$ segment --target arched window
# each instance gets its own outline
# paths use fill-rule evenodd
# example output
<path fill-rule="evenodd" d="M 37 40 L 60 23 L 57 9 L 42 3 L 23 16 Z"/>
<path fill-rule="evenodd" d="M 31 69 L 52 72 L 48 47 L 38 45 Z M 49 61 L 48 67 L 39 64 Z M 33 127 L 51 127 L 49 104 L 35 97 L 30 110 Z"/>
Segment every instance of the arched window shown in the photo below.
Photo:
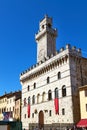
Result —
<path fill-rule="evenodd" d="M 32 104 L 35 104 L 35 95 L 33 95 L 32 100 Z"/>
<path fill-rule="evenodd" d="M 62 111 L 62 115 L 65 115 L 65 109 L 63 107 Z"/>
<path fill-rule="evenodd" d="M 48 76 L 47 79 L 47 85 L 50 81 L 50 78 Z"/>
<path fill-rule="evenodd" d="M 24 106 L 26 106 L 26 98 L 24 98 Z"/>
<path fill-rule="evenodd" d="M 36 83 L 34 83 L 34 90 L 36 87 Z"/>
<path fill-rule="evenodd" d="M 48 100 L 52 100 L 52 93 L 50 89 L 48 92 Z"/>
<path fill-rule="evenodd" d="M 44 25 L 42 25 L 42 29 L 44 29 Z"/>
<path fill-rule="evenodd" d="M 55 88 L 54 95 L 55 93 L 55 98 L 58 98 L 59 96 L 58 92 L 58 88 Z"/>
<path fill-rule="evenodd" d="M 30 90 L 30 86 L 28 84 L 27 90 L 29 91 Z"/>
<path fill-rule="evenodd" d="M 28 104 L 30 104 L 30 97 L 28 97 Z"/>
<path fill-rule="evenodd" d="M 41 102 L 40 101 L 40 94 L 38 94 L 37 97 L 37 103 Z"/>
<path fill-rule="evenodd" d="M 45 92 L 43 92 L 42 97 L 42 102 L 46 101 L 45 100 Z"/>
<path fill-rule="evenodd" d="M 65 97 L 66 95 L 66 86 L 64 84 L 62 87 L 62 97 Z"/>
<path fill-rule="evenodd" d="M 52 110 L 49 110 L 49 115 L 51 118 L 52 114 Z"/>
<path fill-rule="evenodd" d="M 51 28 L 51 24 L 49 23 L 48 22 L 48 27 Z"/>
<path fill-rule="evenodd" d="M 61 72 L 58 72 L 58 79 L 61 79 Z"/>

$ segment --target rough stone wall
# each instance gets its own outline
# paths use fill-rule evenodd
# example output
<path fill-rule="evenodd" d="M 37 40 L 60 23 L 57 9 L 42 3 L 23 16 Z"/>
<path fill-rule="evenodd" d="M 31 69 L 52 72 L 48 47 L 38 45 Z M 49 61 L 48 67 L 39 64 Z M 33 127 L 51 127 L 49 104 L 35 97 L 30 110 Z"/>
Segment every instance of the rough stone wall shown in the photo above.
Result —
<path fill-rule="evenodd" d="M 24 99 L 24 98 L 28 99 L 28 96 L 30 96 L 32 101 L 32 97 L 35 93 L 35 103 L 33 106 L 31 101 L 31 114 L 30 118 L 25 117 L 27 118 L 25 120 L 24 115 L 26 114 L 27 116 L 27 106 L 22 108 L 22 117 L 23 123 L 25 126 L 23 127 L 29 127 L 29 123 L 34 123 L 38 124 L 39 112 L 42 111 L 43 111 L 44 115 L 44 125 L 53 124 L 53 123 L 60 124 L 58 123 L 65 124 L 71 124 L 71 125 L 78 122 L 80 118 L 79 102 L 78 87 L 81 85 L 82 81 L 83 73 L 84 75 L 83 70 L 81 72 L 81 67 L 82 67 L 80 63 L 82 59 L 81 55 L 80 50 L 76 50 L 76 48 L 75 47 L 71 48 L 70 47 L 68 44 L 65 51 L 62 47 L 60 50 L 60 53 L 50 58 L 46 58 L 48 59 L 42 63 L 40 63 L 34 68 L 29 71 L 26 71 L 25 74 L 21 75 L 22 87 L 22 103 Z M 57 115 L 55 114 L 54 103 L 54 91 L 56 87 L 58 87 L 59 93 L 59 115 Z M 62 97 L 62 86 L 65 85 L 66 87 L 66 97 Z M 52 100 L 50 101 L 48 101 L 48 91 L 51 90 L 52 92 Z M 29 75 L 36 73 L 34 72 L 38 72 L 34 78 L 33 77 L 28 79 Z M 42 102 L 42 95 L 44 91 L 45 93 L 45 100 L 46 101 Z M 60 73 L 61 71 L 61 79 L 58 80 L 57 76 L 59 71 Z M 37 95 L 40 94 L 39 104 L 38 102 L 37 104 Z M 48 85 L 47 82 L 47 77 L 51 78 L 50 79 L 50 83 Z M 52 111 L 52 115 L 53 116 L 49 117 L 49 113 L 50 109 Z M 62 111 L 63 107 L 65 110 L 65 115 L 62 115 Z M 28 84 L 30 86 L 30 90 L 28 93 L 27 88 Z M 34 83 L 36 83 L 36 89 L 34 89 Z M 37 109 L 37 114 L 34 113 L 35 109 Z M 39 71 L 43 68 L 46 70 L 42 70 L 45 72 Z M 33 113 L 34 117 L 32 117 L 32 115 Z M 47 110 L 47 112 L 44 111 Z M 52 67 L 51 65 L 52 63 Z M 47 69 L 46 67 L 47 65 Z"/>
<path fill-rule="evenodd" d="M 51 125 L 52 123 L 56 124 L 54 123 L 60 124 L 58 123 L 65 124 L 73 124 L 73 112 L 72 99 L 71 84 L 69 62 L 69 58 L 66 63 L 66 61 L 65 61 L 60 64 L 60 65 L 55 67 L 49 71 L 31 80 L 25 80 L 27 81 L 23 82 L 22 95 L 22 103 L 25 97 L 27 100 L 29 95 L 31 98 L 31 114 L 29 119 L 27 116 L 27 104 L 26 107 L 22 106 L 22 115 L 23 127 L 25 128 L 29 128 L 29 122 L 30 124 L 34 123 L 38 124 L 39 112 L 42 111 L 43 111 L 44 115 L 44 125 L 49 124 Z M 54 99 L 54 91 L 56 87 L 58 87 L 59 93 L 59 116 L 57 113 L 57 115 L 55 114 Z M 66 87 L 66 96 L 64 97 L 62 97 L 62 86 L 65 85 Z M 48 91 L 51 90 L 52 92 L 52 100 L 48 101 Z M 45 100 L 46 101 L 42 102 L 42 93 L 45 92 Z M 32 101 L 32 96 L 35 95 L 35 103 L 33 106 Z M 58 80 L 57 76 L 59 71 L 60 73 L 61 71 L 61 79 Z M 37 95 L 40 94 L 40 99 L 38 105 L 37 102 Z M 47 77 L 50 77 L 50 82 L 48 85 L 47 82 Z M 62 115 L 62 111 L 63 107 L 65 110 L 65 115 Z M 28 84 L 30 86 L 30 90 L 28 93 L 27 88 Z M 50 109 L 52 111 L 52 115 L 50 118 L 49 113 Z M 34 83 L 36 83 L 36 89 L 34 89 Z M 37 109 L 37 113 L 36 114 L 34 113 L 35 109 Z M 54 60 L 50 59 L 50 63 L 51 62 Z M 48 64 L 44 63 L 44 67 L 45 66 Z M 26 113 L 26 118 L 24 118 L 24 116 Z M 34 118 L 33 119 L 32 114 L 34 114 Z M 65 53 L 64 51 L 61 55 Z M 47 110 L 47 112 L 44 111 Z"/>
<path fill-rule="evenodd" d="M 86 69 L 87 64 L 87 60 L 79 56 L 73 55 L 74 56 L 70 56 L 70 68 L 71 72 L 70 70 L 71 74 L 71 82 L 72 86 L 71 84 L 72 91 L 72 95 L 73 109 L 73 113 L 74 123 L 77 123 L 80 119 L 81 118 L 80 111 L 80 106 L 79 91 L 79 87 L 86 84 L 87 73 L 85 72 L 87 72 Z"/>
<path fill-rule="evenodd" d="M 82 58 L 81 61 L 81 68 L 82 80 L 82 86 L 85 85 L 87 85 L 87 58 Z"/>

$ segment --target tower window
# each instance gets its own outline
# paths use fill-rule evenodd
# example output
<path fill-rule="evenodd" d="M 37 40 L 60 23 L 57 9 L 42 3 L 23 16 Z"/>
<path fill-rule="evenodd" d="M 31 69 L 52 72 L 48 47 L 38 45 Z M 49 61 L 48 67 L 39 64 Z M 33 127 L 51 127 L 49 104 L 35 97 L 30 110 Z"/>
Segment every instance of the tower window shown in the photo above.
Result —
<path fill-rule="evenodd" d="M 65 115 L 65 109 L 63 107 L 62 111 L 62 115 Z"/>
<path fill-rule="evenodd" d="M 46 101 L 45 100 L 45 92 L 43 92 L 42 97 L 42 102 Z"/>
<path fill-rule="evenodd" d="M 67 86 L 63 85 L 62 90 L 62 97 L 65 97 L 66 95 L 66 87 Z"/>
<path fill-rule="evenodd" d="M 28 97 L 28 104 L 30 104 L 30 97 Z"/>
<path fill-rule="evenodd" d="M 55 94 L 55 98 L 56 98 L 60 97 L 58 95 L 58 88 L 55 88 L 55 92 L 54 90 Z"/>
<path fill-rule="evenodd" d="M 50 81 L 50 78 L 48 76 L 47 79 L 47 85 Z"/>
<path fill-rule="evenodd" d="M 38 94 L 37 97 L 37 103 L 41 102 L 39 101 L 40 99 L 40 94 Z"/>
<path fill-rule="evenodd" d="M 52 93 L 50 89 L 48 92 L 48 100 L 52 100 Z"/>
<path fill-rule="evenodd" d="M 58 72 L 58 79 L 61 79 L 61 72 Z"/>
<path fill-rule="evenodd" d="M 36 83 L 34 83 L 34 90 L 36 87 Z"/>
<path fill-rule="evenodd" d="M 32 104 L 35 104 L 35 95 L 33 95 L 32 100 Z"/>
<path fill-rule="evenodd" d="M 52 111 L 50 109 L 49 114 L 49 116 L 52 116 Z"/>
<path fill-rule="evenodd" d="M 29 91 L 30 90 L 30 86 L 28 84 L 27 90 Z"/>
<path fill-rule="evenodd" d="M 42 25 L 42 29 L 44 29 L 44 25 Z"/>
<path fill-rule="evenodd" d="M 48 27 L 51 28 L 51 24 L 49 23 L 48 22 Z"/>

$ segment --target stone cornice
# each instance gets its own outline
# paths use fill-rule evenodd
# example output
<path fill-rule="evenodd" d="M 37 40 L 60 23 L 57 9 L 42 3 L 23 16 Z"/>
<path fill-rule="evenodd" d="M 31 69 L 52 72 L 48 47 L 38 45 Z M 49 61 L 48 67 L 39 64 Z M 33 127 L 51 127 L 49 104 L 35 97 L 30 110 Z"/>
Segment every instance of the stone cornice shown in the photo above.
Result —
<path fill-rule="evenodd" d="M 79 87 L 79 91 L 86 90 L 87 90 L 87 85 L 86 85 Z"/>
<path fill-rule="evenodd" d="M 63 64 L 66 62 L 67 62 L 68 58 L 68 55 L 65 55 L 65 56 L 58 59 L 55 59 L 55 60 L 51 62 L 47 65 L 43 67 L 42 67 L 36 71 L 28 75 L 23 77 L 23 79 L 21 76 L 20 80 L 21 82 L 25 82 L 24 81 L 32 79 L 37 77 L 38 76 L 39 76 L 53 69 L 54 68 Z"/>

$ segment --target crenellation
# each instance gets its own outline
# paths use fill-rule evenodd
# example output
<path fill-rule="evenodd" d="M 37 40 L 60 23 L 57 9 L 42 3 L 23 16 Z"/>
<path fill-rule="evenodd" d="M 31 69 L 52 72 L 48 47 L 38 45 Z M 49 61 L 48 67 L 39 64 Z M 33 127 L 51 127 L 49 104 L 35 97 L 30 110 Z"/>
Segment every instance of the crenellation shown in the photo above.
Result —
<path fill-rule="evenodd" d="M 45 56 L 43 60 L 41 60 L 44 64 L 45 60 Z"/>
<path fill-rule="evenodd" d="M 64 47 L 63 46 L 60 50 L 60 52 L 64 51 Z"/>
<path fill-rule="evenodd" d="M 52 63 L 50 60 L 49 65 L 48 63 L 44 69 L 45 69 L 47 73 L 49 71 L 49 67 L 51 67 L 51 69 L 53 69 L 58 66 L 60 67 L 62 65 L 68 62 L 66 62 L 68 58 L 68 55 L 66 55 L 58 59 L 53 61 Z M 26 75 L 28 76 L 27 77 L 27 78 L 32 79 L 34 77 L 32 76 L 33 74 L 35 78 L 37 76 L 35 76 L 37 72 L 37 70 L 36 70 L 32 72 L 32 75 L 31 73 L 29 74 L 28 75 L 27 74 L 24 76 L 25 77 L 24 80 L 26 77 Z M 42 67 L 40 67 L 40 70 L 38 71 L 40 71 L 44 68 Z M 39 64 L 38 62 L 39 67 L 41 64 L 41 61 L 40 64 L 39 66 Z M 42 74 L 41 72 L 40 74 Z M 33 70 L 33 69 L 32 68 L 32 70 Z M 25 70 L 25 72 L 26 72 L 26 71 Z M 24 74 L 25 74 L 25 73 L 24 72 Z M 38 74 L 37 73 L 37 75 L 38 75 Z M 22 78 L 22 80 L 23 80 L 23 79 Z M 38 73 L 39 73 L 39 72 L 38 72 Z"/>
<path fill-rule="evenodd" d="M 71 49 L 71 45 L 70 44 L 66 44 L 66 49 Z"/>
<path fill-rule="evenodd" d="M 25 74 L 26 73 L 29 71 L 25 70 Z"/>
<path fill-rule="evenodd" d="M 45 58 L 45 62 L 46 61 L 51 58 L 49 57 L 51 56 L 43 57 Z"/>
<path fill-rule="evenodd" d="M 66 46 L 65 50 L 63 46 L 60 50 L 59 52 L 58 50 L 54 53 L 56 54 L 51 54 L 50 56 L 44 57 L 44 59 L 40 61 L 36 64 L 31 66 L 29 69 L 24 71 L 21 75 L 22 75 L 33 69 L 38 66 L 42 64 L 43 63 L 44 63 L 54 57 L 58 55 L 62 52 L 67 50 L 68 49 L 69 49 L 71 54 L 79 56 L 81 56 L 81 49 L 79 47 L 77 50 L 75 46 L 70 47 L 72 46 L 70 44 L 66 44 Z"/>
<path fill-rule="evenodd" d="M 72 50 L 76 51 L 76 46 L 72 46 Z"/>
<path fill-rule="evenodd" d="M 81 57 L 82 56 L 81 51 L 81 49 L 77 48 L 74 46 L 73 46 L 69 48 L 69 53 L 75 56 L 80 56 Z"/>
<path fill-rule="evenodd" d="M 79 48 L 77 49 L 78 53 L 82 54 L 81 53 L 81 48 Z"/>
<path fill-rule="evenodd" d="M 24 74 L 25 74 L 24 70 L 23 73 Z"/>
<path fill-rule="evenodd" d="M 55 57 L 58 53 L 59 52 L 55 51 L 54 55 Z"/>
<path fill-rule="evenodd" d="M 39 61 L 39 65 L 43 64 L 41 63 L 43 62 Z"/>
<path fill-rule="evenodd" d="M 30 68 L 31 71 L 32 67 L 32 65 Z"/>
<path fill-rule="evenodd" d="M 39 64 L 40 63 L 36 63 L 36 68 Z"/>
<path fill-rule="evenodd" d="M 55 55 L 51 54 L 51 58 Z"/>
<path fill-rule="evenodd" d="M 45 62 L 41 60 L 41 64 Z"/>
<path fill-rule="evenodd" d="M 20 75 L 21 77 L 23 75 L 23 71 Z"/>

